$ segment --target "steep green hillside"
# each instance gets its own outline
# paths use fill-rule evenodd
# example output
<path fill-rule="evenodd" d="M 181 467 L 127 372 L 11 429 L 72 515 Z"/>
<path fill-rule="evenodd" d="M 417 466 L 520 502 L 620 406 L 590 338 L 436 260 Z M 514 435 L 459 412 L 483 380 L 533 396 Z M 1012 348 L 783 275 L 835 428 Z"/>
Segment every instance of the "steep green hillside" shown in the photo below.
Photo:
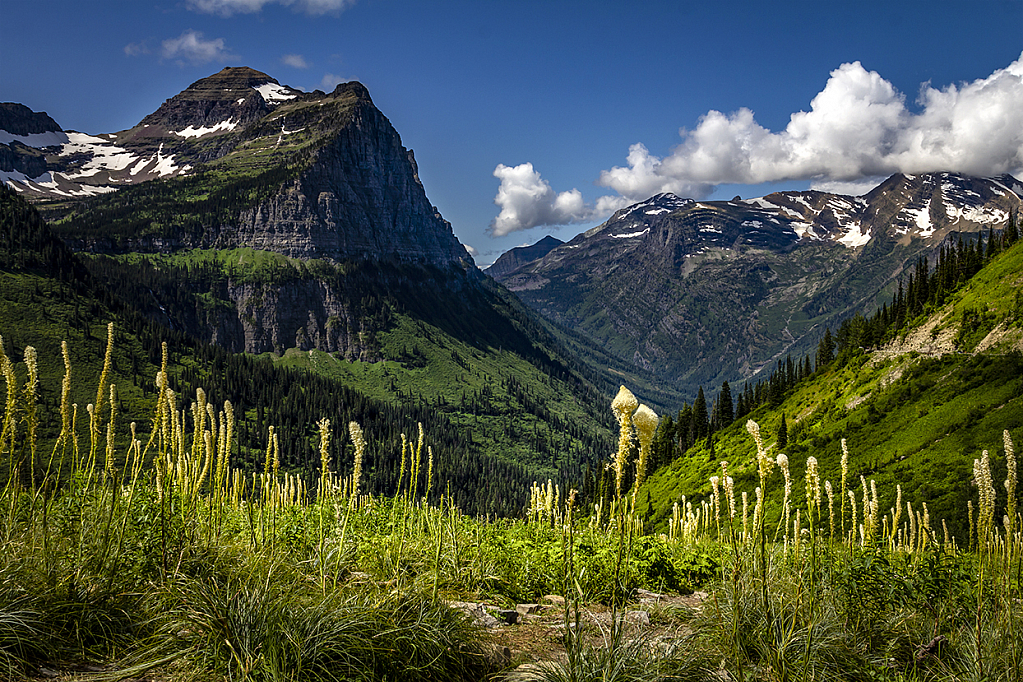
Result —
<path fill-rule="evenodd" d="M 1016 443 L 1023 437 L 1023 299 L 1023 242 L 994 258 L 939 308 L 915 320 L 898 338 L 872 353 L 856 350 L 788 390 L 779 405 L 762 404 L 747 417 L 757 422 L 773 454 L 788 454 L 793 481 L 801 481 L 808 456 L 818 459 L 822 479 L 831 480 L 839 504 L 841 440 L 846 438 L 849 455 L 847 486 L 862 498 L 861 476 L 877 484 L 881 511 L 893 506 L 901 485 L 903 504 L 909 500 L 918 513 L 926 502 L 933 527 L 940 528 L 942 519 L 961 542 L 966 540 L 967 501 L 973 495 L 972 464 L 985 448 L 990 452 L 996 481 L 1006 478 L 1002 431 L 1008 430 Z M 712 448 L 704 438 L 683 455 L 651 475 L 638 496 L 640 512 L 645 511 L 654 527 L 662 528 L 683 495 L 695 503 L 710 493 L 709 476 L 722 474 L 719 462 L 727 459 L 737 492 L 747 491 L 751 513 L 758 478 L 754 444 L 742 418 L 714 435 Z M 766 493 L 776 518 L 783 494 L 782 476 L 776 467 Z M 787 444 L 779 448 L 777 442 L 783 415 L 787 426 Z M 805 493 L 796 485 L 791 493 L 795 507 L 803 504 Z M 1005 489 L 996 485 L 998 509 L 1004 508 Z"/>
<path fill-rule="evenodd" d="M 135 254 L 86 258 L 89 269 L 124 299 L 134 301 L 155 321 L 191 329 L 218 326 L 221 318 L 236 316 L 237 287 L 244 287 L 250 315 L 261 316 L 269 298 L 282 289 L 304 293 L 310 288 L 330 287 L 353 313 L 349 319 L 327 318 L 326 329 L 343 328 L 351 343 L 339 343 L 333 353 L 316 349 L 319 344 L 300 333 L 293 342 L 263 356 L 282 366 L 300 369 L 338 381 L 387 404 L 415 406 L 448 415 L 463 441 L 498 459 L 539 467 L 543 477 L 569 476 L 610 449 L 610 417 L 598 407 L 606 401 L 595 385 L 596 376 L 584 374 L 515 298 L 490 281 L 458 290 L 463 283 L 439 269 L 387 264 L 296 259 L 266 251 L 238 249 L 225 251 L 191 250 L 168 254 Z M 252 321 L 264 330 L 275 321 L 265 318 Z M 226 334 L 210 339 L 227 346 Z M 299 299 L 296 305 L 308 305 L 309 296 Z M 342 348 L 360 348 L 358 355 Z"/>

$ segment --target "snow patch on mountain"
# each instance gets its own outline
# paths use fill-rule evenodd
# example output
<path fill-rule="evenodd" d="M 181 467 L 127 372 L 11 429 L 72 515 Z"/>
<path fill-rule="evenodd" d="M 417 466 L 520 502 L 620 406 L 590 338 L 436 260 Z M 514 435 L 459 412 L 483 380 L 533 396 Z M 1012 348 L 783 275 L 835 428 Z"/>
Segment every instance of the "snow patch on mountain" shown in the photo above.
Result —
<path fill-rule="evenodd" d="M 818 235 L 816 233 L 812 224 L 799 221 L 794 221 L 789 224 L 789 226 L 797 236 L 801 239 L 805 237 L 814 240 L 821 240 L 822 238 Z"/>
<path fill-rule="evenodd" d="M 619 239 L 624 238 L 632 238 L 641 236 L 648 233 L 651 229 L 649 227 L 643 230 L 635 232 L 615 235 L 611 235 L 611 237 Z"/>
<path fill-rule="evenodd" d="M 864 233 L 859 223 L 852 223 L 845 235 L 836 240 L 849 248 L 855 248 L 863 246 L 869 242 L 871 237 L 869 229 Z"/>
<path fill-rule="evenodd" d="M 35 178 L 29 178 L 22 173 L 15 171 L 0 171 L 0 180 L 20 192 L 28 190 L 38 193 L 71 198 L 97 195 L 115 191 L 116 188 L 91 185 L 83 185 L 68 180 L 67 175 L 57 172 L 48 171 Z"/>
<path fill-rule="evenodd" d="M 273 104 L 293 99 L 298 95 L 293 93 L 290 88 L 273 83 L 268 82 L 253 88 L 258 92 L 267 103 Z"/>
<path fill-rule="evenodd" d="M 1009 217 L 1009 213 L 1003 210 L 996 208 L 968 206 L 963 207 L 959 207 L 946 201 L 944 204 L 946 213 L 951 220 L 958 222 L 962 220 L 974 223 L 983 224 L 996 224 L 1006 222 Z"/>
<path fill-rule="evenodd" d="M 918 236 L 925 237 L 929 237 L 933 234 L 935 229 L 930 219 L 930 207 L 931 201 L 929 198 L 926 203 L 921 207 L 916 209 L 907 207 L 902 210 L 906 215 L 911 223 L 915 223 Z"/>
<path fill-rule="evenodd" d="M 9 144 L 16 141 L 29 147 L 40 149 L 56 146 L 60 146 L 68 142 L 68 134 L 58 131 L 51 131 L 26 135 L 15 135 L 10 133 L 5 130 L 0 130 L 0 144 Z"/>
<path fill-rule="evenodd" d="M 113 144 L 102 138 L 73 132 L 68 134 L 69 140 L 61 149 L 60 156 L 68 156 L 76 154 L 84 154 L 92 157 L 80 169 L 67 174 L 68 178 L 78 179 L 92 176 L 102 171 L 112 172 L 125 170 L 138 161 L 139 157 L 126 149 Z"/>
<path fill-rule="evenodd" d="M 224 131 L 232 131 L 237 127 L 238 123 L 229 119 L 218 123 L 213 126 L 207 127 L 195 128 L 191 125 L 180 131 L 170 131 L 175 135 L 186 138 L 201 137 L 213 133 Z"/>

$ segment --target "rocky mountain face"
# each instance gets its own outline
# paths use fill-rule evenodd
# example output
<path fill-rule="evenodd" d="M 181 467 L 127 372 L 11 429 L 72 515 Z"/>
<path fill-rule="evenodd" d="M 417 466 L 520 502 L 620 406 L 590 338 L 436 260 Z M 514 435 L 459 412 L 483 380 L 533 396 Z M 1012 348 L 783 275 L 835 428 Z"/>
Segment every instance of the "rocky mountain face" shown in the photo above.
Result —
<path fill-rule="evenodd" d="M 462 309 L 466 315 L 493 316 L 505 303 L 498 298 L 423 190 L 414 156 L 360 83 L 344 83 L 331 92 L 300 93 L 251 68 L 229 68 L 192 84 L 130 130 L 95 137 L 63 131 L 56 124 L 40 135 L 17 121 L 42 121 L 42 115 L 20 106 L 0 121 L 14 130 L 5 133 L 8 146 L 32 148 L 48 170 L 27 180 L 12 171 L 4 179 L 25 197 L 74 199 L 69 216 L 51 224 L 56 234 L 77 251 L 92 256 L 87 260 L 97 277 L 159 322 L 233 350 L 255 353 L 316 348 L 350 359 L 379 359 L 374 334 L 388 327 L 390 314 L 418 310 L 420 300 L 433 300 L 433 311 Z M 529 344 L 522 339 L 509 339 L 504 347 Z M 101 192 L 86 202 L 76 197 Z"/>
<path fill-rule="evenodd" d="M 813 191 L 777 193 L 751 200 L 696 202 L 665 193 L 617 212 L 606 222 L 537 258 L 494 276 L 544 316 L 584 334 L 628 360 L 695 394 L 696 388 L 747 378 L 788 354 L 797 357 L 812 350 L 825 329 L 858 312 L 868 312 L 888 302 L 902 272 L 921 255 L 932 255 L 945 240 L 1001 227 L 1020 206 L 1023 184 L 1010 176 L 985 179 L 944 173 L 913 176 L 896 174 L 862 198 Z"/>
<path fill-rule="evenodd" d="M 19 103 L 0 103 L 0 182 L 9 178 L 38 177 L 47 171 L 47 162 L 45 156 L 36 145 L 63 138 L 63 132 L 58 124 L 44 112 L 34 112 L 29 108 Z"/>
<path fill-rule="evenodd" d="M 167 252 L 189 248 L 220 249 L 244 247 L 272 251 L 296 258 L 327 258 L 335 260 L 385 259 L 443 266 L 471 267 L 469 256 L 446 222 L 428 200 L 417 173 L 414 157 L 360 83 L 341 84 L 330 94 L 297 92 L 250 68 L 230 68 L 197 82 L 168 101 L 134 128 L 115 135 L 116 143 L 136 151 L 139 160 L 128 166 L 127 186 L 103 201 L 87 205 L 55 229 L 77 249 L 96 252 Z M 142 183 L 148 151 L 163 159 L 165 171 L 173 166 L 182 183 Z"/>

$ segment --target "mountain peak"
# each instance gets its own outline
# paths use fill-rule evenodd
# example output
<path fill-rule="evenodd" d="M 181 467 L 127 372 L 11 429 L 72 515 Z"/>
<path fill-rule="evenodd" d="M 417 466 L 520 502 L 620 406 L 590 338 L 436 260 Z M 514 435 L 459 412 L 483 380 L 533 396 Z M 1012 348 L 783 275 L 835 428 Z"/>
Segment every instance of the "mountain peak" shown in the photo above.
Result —
<path fill-rule="evenodd" d="M 372 104 L 372 100 L 368 90 L 361 82 L 353 80 L 339 84 L 331 94 L 334 98 L 347 94 L 353 94 L 357 99 L 364 100 Z"/>
<path fill-rule="evenodd" d="M 156 128 L 148 134 L 170 133 L 191 129 L 197 130 L 218 127 L 228 130 L 238 125 L 244 125 L 263 117 L 274 107 L 282 102 L 295 99 L 304 93 L 282 85 L 269 75 L 248 67 L 226 67 L 217 73 L 194 82 L 181 92 L 165 101 L 158 110 L 144 118 L 138 127 Z"/>
<path fill-rule="evenodd" d="M 516 247 L 502 254 L 490 267 L 486 269 L 486 273 L 497 279 L 506 277 L 523 266 L 541 259 L 551 251 L 565 242 L 549 235 L 532 245 Z"/>
<path fill-rule="evenodd" d="M 35 135 L 50 132 L 61 132 L 61 127 L 50 117 L 44 112 L 35 112 L 28 107 L 19 103 L 6 102 L 0 104 L 0 129 L 16 136 L 22 136 Z"/>

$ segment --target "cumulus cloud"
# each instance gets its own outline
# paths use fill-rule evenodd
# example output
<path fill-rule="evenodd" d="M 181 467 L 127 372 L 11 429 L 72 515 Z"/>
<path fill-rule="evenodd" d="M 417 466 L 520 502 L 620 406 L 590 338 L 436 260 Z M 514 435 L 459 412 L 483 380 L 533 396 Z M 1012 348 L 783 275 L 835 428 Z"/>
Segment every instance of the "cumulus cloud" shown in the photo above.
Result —
<path fill-rule="evenodd" d="M 187 0 L 188 8 L 199 12 L 218 15 L 226 17 L 236 14 L 256 13 L 262 10 L 265 5 L 276 4 L 293 7 L 296 11 L 301 11 L 311 15 L 320 15 L 330 13 L 338 13 L 355 3 L 355 0 Z"/>
<path fill-rule="evenodd" d="M 853 182 L 846 189 L 861 189 L 895 172 L 957 171 L 981 176 L 1023 171 L 1023 53 L 1018 60 L 986 78 L 938 89 L 924 83 L 918 96 L 919 113 L 906 107 L 905 97 L 876 72 L 866 70 L 859 62 L 843 64 L 831 73 L 825 88 L 812 99 L 810 109 L 792 114 L 786 129 L 774 133 L 758 124 L 751 109 L 743 108 L 728 115 L 712 110 L 700 118 L 696 129 L 679 131 L 683 141 L 664 158 L 651 154 L 643 144 L 631 145 L 626 165 L 601 172 L 598 183 L 635 202 L 664 191 L 704 199 L 721 183 L 752 184 L 790 180 L 811 180 L 820 187 Z"/>
<path fill-rule="evenodd" d="M 309 65 L 302 55 L 294 54 L 287 54 L 282 56 L 281 62 L 286 65 L 294 68 L 305 69 L 309 67 Z"/>
<path fill-rule="evenodd" d="M 488 230 L 493 237 L 501 237 L 516 231 L 523 230 L 542 225 L 564 225 L 589 221 L 610 213 L 609 206 L 616 203 L 621 198 L 605 197 L 594 205 L 587 204 L 578 189 L 556 193 L 530 162 L 513 167 L 498 164 L 493 174 L 501 181 L 494 203 L 501 207 L 500 214 L 491 222 Z"/>
<path fill-rule="evenodd" d="M 178 38 L 163 40 L 161 53 L 164 58 L 177 60 L 181 63 L 202 64 L 217 61 L 223 62 L 237 59 L 237 56 L 228 51 L 222 38 L 206 40 L 202 32 L 191 30 L 186 30 Z"/>

